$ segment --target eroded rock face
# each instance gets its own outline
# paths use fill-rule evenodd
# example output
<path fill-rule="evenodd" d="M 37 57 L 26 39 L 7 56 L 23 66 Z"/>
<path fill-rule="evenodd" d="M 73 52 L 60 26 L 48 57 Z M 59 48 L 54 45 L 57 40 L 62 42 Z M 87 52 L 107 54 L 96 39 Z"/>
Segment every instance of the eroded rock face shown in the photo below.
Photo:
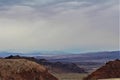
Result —
<path fill-rule="evenodd" d="M 93 80 L 102 79 L 115 78 L 120 78 L 120 60 L 114 60 L 116 61 L 111 61 L 105 64 L 107 65 L 103 66 L 94 72 L 92 73 L 86 78 L 83 80 Z"/>
<path fill-rule="evenodd" d="M 49 73 L 47 69 L 40 65 L 34 62 L 24 59 L 0 59 L 0 80 L 58 80 L 58 79 Z"/>

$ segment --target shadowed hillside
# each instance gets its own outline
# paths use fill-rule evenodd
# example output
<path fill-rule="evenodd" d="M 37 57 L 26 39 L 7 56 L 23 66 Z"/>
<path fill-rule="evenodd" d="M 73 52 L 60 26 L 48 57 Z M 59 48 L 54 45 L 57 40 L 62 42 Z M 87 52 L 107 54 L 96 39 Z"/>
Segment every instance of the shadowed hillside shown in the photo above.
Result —
<path fill-rule="evenodd" d="M 101 79 L 114 78 L 120 78 L 120 60 L 116 60 L 114 61 L 109 61 L 109 62 L 104 65 L 106 66 L 102 66 L 102 67 L 98 69 L 94 72 L 89 75 L 88 74 L 88 78 L 87 76 L 84 80 L 94 80 Z"/>
<path fill-rule="evenodd" d="M 34 62 L 28 60 L 22 59 L 0 59 L 0 80 L 58 80 L 58 79 L 49 73 L 47 69 L 40 65 Z"/>

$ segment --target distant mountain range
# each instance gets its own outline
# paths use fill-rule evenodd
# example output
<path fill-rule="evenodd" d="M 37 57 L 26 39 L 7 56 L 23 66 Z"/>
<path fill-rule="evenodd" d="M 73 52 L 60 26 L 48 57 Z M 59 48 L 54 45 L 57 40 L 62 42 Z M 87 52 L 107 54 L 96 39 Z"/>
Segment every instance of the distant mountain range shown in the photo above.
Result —
<path fill-rule="evenodd" d="M 38 56 L 43 57 L 41 56 L 45 57 L 43 56 L 47 57 L 51 57 L 56 55 L 67 54 L 72 54 L 70 53 L 59 51 L 49 51 L 51 52 L 48 51 L 36 52 L 22 53 L 17 52 L 19 53 L 15 52 L 13 52 L 1 51 L 0 53 L 0 57 L 6 57 L 11 55 L 15 55 L 26 56 Z"/>
<path fill-rule="evenodd" d="M 0 57 L 4 57 L 12 55 L 28 56 L 34 57 L 38 59 L 43 58 L 44 58 L 51 61 L 55 61 L 68 62 L 90 62 L 88 61 L 97 62 L 105 62 L 116 59 L 120 59 L 120 51 L 111 51 L 97 52 L 84 53 L 76 54 L 72 54 L 68 53 L 70 54 L 63 52 L 61 52 L 53 51 L 53 53 L 51 52 L 47 52 L 41 53 L 43 52 L 38 52 L 32 53 L 34 52 L 30 53 L 18 53 L 4 52 L 0 52 Z"/>
<path fill-rule="evenodd" d="M 53 57 L 55 58 L 52 57 L 47 59 L 49 59 L 52 61 L 56 61 L 67 62 L 90 62 L 88 61 L 97 62 L 106 62 L 111 60 L 120 59 L 120 51 L 113 51 L 109 52 L 95 52 L 91 53 L 77 54 L 71 54 L 59 55 Z"/>

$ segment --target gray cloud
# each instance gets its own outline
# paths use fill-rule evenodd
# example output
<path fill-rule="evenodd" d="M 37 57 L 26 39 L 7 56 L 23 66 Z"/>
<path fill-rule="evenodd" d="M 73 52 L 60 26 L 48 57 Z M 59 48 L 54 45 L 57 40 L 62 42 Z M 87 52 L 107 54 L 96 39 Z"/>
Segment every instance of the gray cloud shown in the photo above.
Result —
<path fill-rule="evenodd" d="M 105 0 L 107 1 L 100 0 L 98 1 L 94 0 L 88 1 L 90 0 L 56 0 L 30 0 L 32 1 L 24 0 L 18 3 L 17 0 L 15 2 L 11 2 L 7 1 L 1 3 L 0 16 L 0 46 L 2 51 L 6 50 L 19 51 L 24 52 L 28 51 L 51 50 L 75 50 L 77 49 L 85 51 L 110 50 L 117 50 L 119 41 L 118 39 L 119 33 L 118 29 L 119 27 L 118 22 L 119 24 L 118 16 L 119 18 L 118 10 L 119 12 L 117 0 Z"/>

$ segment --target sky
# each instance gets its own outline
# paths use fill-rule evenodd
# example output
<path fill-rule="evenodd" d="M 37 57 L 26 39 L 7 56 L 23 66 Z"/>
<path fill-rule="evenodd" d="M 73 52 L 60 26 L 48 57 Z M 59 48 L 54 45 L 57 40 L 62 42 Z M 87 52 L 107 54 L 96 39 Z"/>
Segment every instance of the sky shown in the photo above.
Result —
<path fill-rule="evenodd" d="M 46 51 L 57 51 L 76 52 L 83 52 L 100 51 L 104 51 L 119 50 L 119 0 L 0 0 L 0 51 L 4 51 L 23 52 Z"/>

